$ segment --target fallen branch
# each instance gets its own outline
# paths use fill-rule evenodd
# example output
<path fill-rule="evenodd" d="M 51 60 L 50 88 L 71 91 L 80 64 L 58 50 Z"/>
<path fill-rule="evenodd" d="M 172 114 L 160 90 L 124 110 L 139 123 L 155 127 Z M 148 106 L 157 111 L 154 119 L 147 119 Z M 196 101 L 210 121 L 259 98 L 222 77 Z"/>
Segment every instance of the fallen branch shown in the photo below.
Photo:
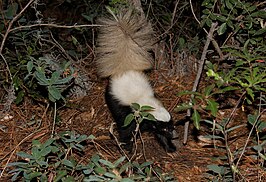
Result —
<path fill-rule="evenodd" d="M 199 67 L 196 78 L 193 85 L 192 92 L 194 92 L 196 91 L 199 84 L 202 73 L 204 66 L 206 58 L 206 56 L 210 42 L 213 40 L 213 34 L 218 24 L 219 23 L 212 23 L 209 33 L 208 33 L 206 42 L 204 46 L 204 47 L 200 61 Z M 184 131 L 184 136 L 183 143 L 185 144 L 187 143 L 188 133 L 189 123 L 191 115 L 191 108 L 187 110 L 187 114 L 186 116 L 188 120 L 185 122 Z M 192 94 L 189 103 L 189 105 L 192 105 L 192 101 L 194 97 L 194 94 Z"/>

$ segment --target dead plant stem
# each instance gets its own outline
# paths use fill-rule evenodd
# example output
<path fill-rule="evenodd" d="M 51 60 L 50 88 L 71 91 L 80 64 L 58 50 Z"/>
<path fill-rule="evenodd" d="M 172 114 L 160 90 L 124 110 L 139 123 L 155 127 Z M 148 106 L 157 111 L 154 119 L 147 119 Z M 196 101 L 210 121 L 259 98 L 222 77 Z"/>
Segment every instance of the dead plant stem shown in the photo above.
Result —
<path fill-rule="evenodd" d="M 245 150 L 247 147 L 247 145 L 250 139 L 251 135 L 252 134 L 255 127 L 259 119 L 264 112 L 266 112 L 266 109 L 265 109 L 261 111 L 261 104 L 259 106 L 259 114 L 256 119 L 253 125 L 252 126 L 251 130 L 250 131 L 247 139 L 244 146 L 242 151 L 236 163 L 236 168 L 237 168 L 241 159 L 244 154 Z M 259 102 L 261 103 L 261 101 Z"/>
<path fill-rule="evenodd" d="M 197 75 L 194 82 L 192 90 L 192 92 L 194 92 L 196 91 L 199 84 L 202 73 L 204 66 L 207 53 L 208 49 L 210 43 L 213 38 L 213 34 L 216 28 L 217 24 L 218 23 L 212 23 L 209 33 L 208 33 L 206 42 L 204 46 L 204 48 L 201 56 L 200 63 L 198 70 Z M 183 143 L 186 144 L 187 142 L 188 134 L 189 122 L 191 115 L 191 108 L 187 110 L 187 117 L 188 121 L 185 122 L 184 137 Z M 194 98 L 194 94 L 192 94 L 189 103 L 189 105 L 192 105 L 192 101 Z"/>
<path fill-rule="evenodd" d="M 211 37 L 211 41 L 215 49 L 219 55 L 220 59 L 221 60 L 225 59 L 224 58 L 223 54 L 217 42 L 212 38 Z M 189 0 L 190 4 L 190 7 L 195 20 L 196 20 L 199 25 L 201 25 L 201 23 L 196 16 L 194 12 L 192 1 L 193 0 Z M 204 30 L 206 34 L 208 34 L 207 30 L 204 28 L 202 29 Z"/>
<path fill-rule="evenodd" d="M 244 91 L 238 100 L 234 108 L 233 107 L 233 111 L 230 114 L 230 115 L 223 128 L 224 139 L 225 141 L 225 146 L 227 154 L 228 162 L 230 166 L 230 168 L 233 174 L 233 181 L 235 181 L 235 173 L 236 173 L 235 169 L 236 169 L 234 165 L 234 157 L 229 146 L 228 141 L 229 139 L 227 131 L 227 127 L 229 123 L 232 119 L 239 105 L 242 100 L 242 99 L 246 93 L 246 90 L 245 93 Z"/>
<path fill-rule="evenodd" d="M 40 24 L 35 24 L 22 26 L 16 27 L 12 29 L 11 28 L 9 32 L 13 32 L 14 31 L 23 29 L 27 29 L 35 27 L 45 27 L 60 28 L 68 29 L 77 28 L 95 27 L 99 27 L 104 25 L 91 24 L 89 25 L 81 24 L 83 25 L 61 25 L 50 23 L 38 23 Z"/>

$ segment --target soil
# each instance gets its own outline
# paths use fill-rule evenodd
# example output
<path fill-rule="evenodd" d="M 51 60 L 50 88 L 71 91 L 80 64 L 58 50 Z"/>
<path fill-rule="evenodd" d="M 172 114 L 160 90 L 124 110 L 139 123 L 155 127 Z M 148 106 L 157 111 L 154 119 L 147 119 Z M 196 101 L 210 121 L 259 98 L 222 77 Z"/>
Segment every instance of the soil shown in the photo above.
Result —
<path fill-rule="evenodd" d="M 84 97 L 69 101 L 68 107 L 65 106 L 58 109 L 57 113 L 60 119 L 53 131 L 53 111 L 48 104 L 37 104 L 29 100 L 25 100 L 24 104 L 19 106 L 13 105 L 9 113 L 12 118 L 1 121 L 0 141 L 0 171 L 4 170 L 1 182 L 11 180 L 6 165 L 20 159 L 14 154 L 19 151 L 29 152 L 32 140 L 37 139 L 43 142 L 50 137 L 52 132 L 57 133 L 61 131 L 70 130 L 75 131 L 80 134 L 95 135 L 98 148 L 91 144 L 86 145 L 84 155 L 79 160 L 88 159 L 96 153 L 100 153 L 105 158 L 111 161 L 119 158 L 122 154 L 110 132 L 110 126 L 113 121 L 104 100 L 104 92 L 107 82 L 106 80 L 98 80 L 92 88 L 89 95 Z M 191 89 L 194 77 L 179 79 L 172 77 L 163 76 L 164 79 L 160 79 L 164 72 L 160 71 L 148 74 L 151 78 L 153 86 L 157 96 L 171 113 L 175 123 L 178 134 L 178 150 L 174 153 L 166 153 L 162 147 L 157 142 L 151 133 L 143 133 L 144 148 L 139 140 L 137 143 L 138 149 L 135 160 L 141 162 L 146 161 L 153 161 L 156 166 L 161 168 L 165 172 L 172 173 L 178 181 L 189 181 L 193 182 L 202 181 L 208 181 L 206 175 L 208 170 L 206 165 L 213 164 L 221 165 L 225 163 L 217 157 L 222 157 L 227 154 L 214 147 L 213 142 L 207 143 L 197 138 L 206 134 L 211 134 L 212 126 L 203 125 L 199 132 L 190 124 L 188 143 L 186 145 L 182 145 L 184 125 L 183 121 L 186 115 L 186 112 L 176 112 L 175 109 L 177 105 L 189 99 L 184 96 L 180 97 L 176 96 L 178 92 L 185 89 Z M 244 155 L 240 168 L 247 173 L 242 174 L 247 181 L 251 181 L 259 176 L 265 179 L 266 173 L 258 168 L 257 161 L 250 157 L 250 155 Z M 232 151 L 243 147 L 247 139 L 249 132 L 248 127 L 243 127 L 234 131 L 230 136 L 230 147 Z M 247 113 L 240 108 L 236 112 L 234 119 L 229 125 L 236 125 L 242 123 L 247 120 Z M 232 109 L 225 109 L 218 112 L 225 117 L 229 114 Z M 217 146 L 224 146 L 224 143 L 216 143 Z"/>

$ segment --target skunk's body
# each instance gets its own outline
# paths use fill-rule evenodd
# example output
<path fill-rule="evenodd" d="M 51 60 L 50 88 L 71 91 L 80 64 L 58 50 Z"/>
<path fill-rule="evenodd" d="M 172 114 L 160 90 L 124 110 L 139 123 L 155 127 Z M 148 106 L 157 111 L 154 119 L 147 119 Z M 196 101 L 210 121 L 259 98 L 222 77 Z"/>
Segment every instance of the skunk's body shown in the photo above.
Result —
<path fill-rule="evenodd" d="M 131 106 L 132 103 L 139 103 L 141 106 L 146 105 L 151 106 L 156 109 L 150 112 L 156 118 L 157 122 L 147 120 L 142 122 L 140 128 L 143 131 L 150 131 L 155 133 L 159 141 L 168 152 L 172 152 L 177 150 L 172 142 L 174 128 L 169 112 L 165 109 L 160 101 L 154 97 L 154 93 L 145 74 L 141 72 L 151 67 L 150 56 L 148 52 L 152 47 L 153 42 L 152 35 L 152 29 L 145 19 L 135 15 L 131 10 L 126 13 L 121 15 L 114 20 L 108 19 L 101 19 L 100 22 L 106 26 L 101 27 L 98 38 L 97 59 L 97 66 L 100 77 L 110 77 L 110 81 L 106 90 L 106 102 L 117 124 L 118 132 L 119 130 L 120 141 L 126 144 L 126 148 L 131 149 L 132 147 L 132 137 L 136 127 L 136 122 L 130 122 L 132 123 L 124 128 L 124 121 L 127 115 L 133 112 Z"/>

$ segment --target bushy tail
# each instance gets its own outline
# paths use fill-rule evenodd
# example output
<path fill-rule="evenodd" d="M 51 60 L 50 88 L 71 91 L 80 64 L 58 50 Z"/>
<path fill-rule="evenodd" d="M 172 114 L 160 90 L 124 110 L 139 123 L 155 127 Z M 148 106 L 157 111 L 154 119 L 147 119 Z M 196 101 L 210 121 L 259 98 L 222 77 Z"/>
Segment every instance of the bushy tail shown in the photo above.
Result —
<path fill-rule="evenodd" d="M 101 18 L 98 22 L 103 25 L 99 29 L 99 34 L 97 40 L 96 57 L 96 61 L 98 73 L 101 77 L 106 77 L 121 73 L 130 70 L 137 70 L 142 71 L 151 68 L 152 64 L 152 59 L 148 51 L 151 50 L 154 43 L 153 35 L 153 31 L 151 26 L 144 17 L 139 16 L 131 10 L 130 10 L 125 13 L 122 13 L 116 17 L 110 18 Z"/>

